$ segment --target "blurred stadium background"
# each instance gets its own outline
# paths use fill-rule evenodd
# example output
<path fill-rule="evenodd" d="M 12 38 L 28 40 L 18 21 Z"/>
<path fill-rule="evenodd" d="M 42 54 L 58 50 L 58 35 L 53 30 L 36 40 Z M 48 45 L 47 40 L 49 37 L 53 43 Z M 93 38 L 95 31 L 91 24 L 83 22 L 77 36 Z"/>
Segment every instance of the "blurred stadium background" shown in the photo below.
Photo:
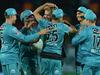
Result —
<path fill-rule="evenodd" d="M 47 2 L 52 2 L 56 4 L 61 8 L 63 9 L 66 15 L 65 17 L 68 21 L 74 25 L 76 25 L 78 23 L 76 17 L 76 11 L 78 7 L 82 5 L 87 7 L 88 8 L 92 9 L 97 15 L 98 16 L 97 25 L 100 25 L 100 13 L 99 9 L 100 5 L 100 0 L 0 0 L 0 26 L 4 21 L 4 13 L 5 9 L 10 8 L 8 7 L 12 7 L 16 9 L 19 15 L 24 9 L 30 9 L 34 11 L 37 7 Z M 73 46 L 72 48 L 72 44 L 71 46 L 70 42 L 67 42 L 70 44 L 68 44 L 65 46 L 63 47 L 67 50 L 65 50 L 66 54 L 66 58 L 64 60 L 63 71 L 64 75 L 75 75 L 75 50 Z M 22 26 L 19 19 L 18 18 L 16 25 L 16 26 L 19 30 Z M 0 70 L 1 74 L 0 75 L 2 75 L 2 71 L 0 66 Z"/>

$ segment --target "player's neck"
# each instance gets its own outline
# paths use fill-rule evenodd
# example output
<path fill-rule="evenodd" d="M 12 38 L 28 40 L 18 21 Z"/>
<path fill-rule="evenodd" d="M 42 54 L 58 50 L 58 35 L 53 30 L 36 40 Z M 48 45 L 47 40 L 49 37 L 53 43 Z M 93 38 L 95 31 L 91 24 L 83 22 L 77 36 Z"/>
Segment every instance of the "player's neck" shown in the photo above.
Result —
<path fill-rule="evenodd" d="M 93 26 L 96 26 L 95 23 L 90 24 Z"/>
<path fill-rule="evenodd" d="M 14 24 L 9 20 L 7 18 L 5 22 L 11 25 Z"/>
<path fill-rule="evenodd" d="M 96 26 L 95 23 L 90 23 L 89 26 Z"/>

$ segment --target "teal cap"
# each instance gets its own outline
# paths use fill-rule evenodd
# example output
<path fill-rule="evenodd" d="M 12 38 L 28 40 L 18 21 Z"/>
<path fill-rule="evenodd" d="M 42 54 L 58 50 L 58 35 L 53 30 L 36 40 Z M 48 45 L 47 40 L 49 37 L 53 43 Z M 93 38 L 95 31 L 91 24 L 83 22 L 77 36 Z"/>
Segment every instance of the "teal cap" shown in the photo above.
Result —
<path fill-rule="evenodd" d="M 33 15 L 33 12 L 30 10 L 25 10 L 21 13 L 20 17 L 21 21 L 25 21 L 30 15 Z"/>
<path fill-rule="evenodd" d="M 52 15 L 56 16 L 54 17 L 56 18 L 60 18 L 64 16 L 64 13 L 62 9 L 56 8 L 58 9 L 54 9 Z"/>
<path fill-rule="evenodd" d="M 88 9 L 85 15 L 84 14 L 85 19 L 93 21 L 97 19 L 97 16 L 96 15 L 92 10 Z"/>
<path fill-rule="evenodd" d="M 85 13 L 86 13 L 87 10 L 88 9 L 82 6 L 80 6 L 77 10 L 82 12 Z"/>
<path fill-rule="evenodd" d="M 9 8 L 5 10 L 6 15 L 8 16 L 12 16 L 17 14 L 16 10 L 13 8 Z"/>

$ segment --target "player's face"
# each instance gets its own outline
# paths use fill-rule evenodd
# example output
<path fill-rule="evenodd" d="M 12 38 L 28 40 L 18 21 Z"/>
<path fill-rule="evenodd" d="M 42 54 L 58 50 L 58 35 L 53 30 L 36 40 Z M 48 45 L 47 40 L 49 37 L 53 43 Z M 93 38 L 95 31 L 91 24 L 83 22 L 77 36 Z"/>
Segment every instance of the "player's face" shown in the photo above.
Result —
<path fill-rule="evenodd" d="M 80 22 L 84 19 L 80 16 L 84 16 L 84 13 L 77 11 L 76 16 L 78 21 Z"/>
<path fill-rule="evenodd" d="M 49 14 L 44 14 L 43 18 L 44 17 L 46 19 L 50 20 L 51 19 L 51 15 Z"/>
<path fill-rule="evenodd" d="M 15 24 L 17 19 L 16 15 L 15 15 L 11 16 L 11 17 L 13 24 Z"/>
<path fill-rule="evenodd" d="M 26 22 L 28 26 L 28 28 L 32 27 L 37 25 L 37 23 L 34 18 L 30 18 L 26 20 Z"/>
<path fill-rule="evenodd" d="M 42 16 L 46 19 L 50 20 L 51 19 L 52 9 L 51 9 L 48 7 L 44 9 L 45 11 L 44 12 L 44 16 Z"/>

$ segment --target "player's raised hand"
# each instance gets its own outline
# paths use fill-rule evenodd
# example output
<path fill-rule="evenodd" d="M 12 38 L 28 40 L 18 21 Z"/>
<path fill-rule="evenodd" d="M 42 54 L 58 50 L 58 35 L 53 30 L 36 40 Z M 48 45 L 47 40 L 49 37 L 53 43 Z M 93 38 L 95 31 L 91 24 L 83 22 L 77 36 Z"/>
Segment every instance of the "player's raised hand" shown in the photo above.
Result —
<path fill-rule="evenodd" d="M 53 7 L 57 7 L 56 4 L 52 3 L 45 3 L 46 6 Z"/>
<path fill-rule="evenodd" d="M 28 28 L 30 28 L 34 25 L 36 25 L 36 22 L 34 21 L 30 21 L 28 24 Z"/>
<path fill-rule="evenodd" d="M 25 22 L 23 29 L 24 28 L 30 28 L 32 26 L 33 22 Z"/>
<path fill-rule="evenodd" d="M 24 28 L 28 28 L 28 23 L 26 21 L 23 27 Z"/>

